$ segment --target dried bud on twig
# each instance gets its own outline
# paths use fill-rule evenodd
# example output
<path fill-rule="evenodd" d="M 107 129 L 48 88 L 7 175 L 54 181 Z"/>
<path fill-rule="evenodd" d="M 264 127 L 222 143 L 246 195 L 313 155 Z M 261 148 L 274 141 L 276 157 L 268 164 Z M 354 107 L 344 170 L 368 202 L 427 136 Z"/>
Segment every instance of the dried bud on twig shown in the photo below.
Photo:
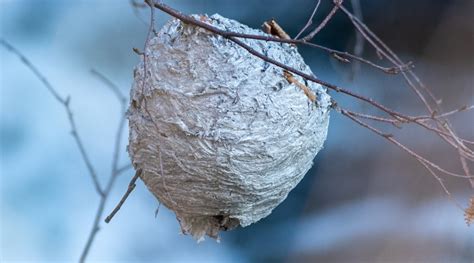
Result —
<path fill-rule="evenodd" d="M 465 218 L 467 225 L 471 225 L 474 221 L 474 197 L 472 197 L 469 202 L 469 206 L 465 209 Z"/>
<path fill-rule="evenodd" d="M 283 39 L 292 39 L 274 19 L 271 19 L 267 21 L 262 25 L 262 30 L 266 33 L 277 37 Z"/>

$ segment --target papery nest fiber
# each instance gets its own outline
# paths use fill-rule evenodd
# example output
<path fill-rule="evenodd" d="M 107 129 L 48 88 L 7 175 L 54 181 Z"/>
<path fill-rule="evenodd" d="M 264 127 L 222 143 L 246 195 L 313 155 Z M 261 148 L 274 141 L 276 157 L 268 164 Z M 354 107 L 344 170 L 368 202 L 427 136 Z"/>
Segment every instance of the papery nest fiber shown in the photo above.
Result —
<path fill-rule="evenodd" d="M 283 70 L 252 55 L 234 43 L 203 29 L 172 19 L 149 41 L 144 58 L 136 68 L 129 112 L 130 133 L 128 150 L 135 168 L 142 169 L 141 179 L 160 202 L 175 212 L 184 233 L 190 234 L 200 241 L 206 235 L 217 239 L 219 231 L 241 226 L 245 227 L 269 215 L 274 208 L 283 201 L 311 167 L 314 159 L 326 138 L 329 119 L 330 98 L 320 85 L 309 83 L 297 76 L 291 76 L 293 81 L 286 79 Z M 259 52 L 298 70 L 312 74 L 295 47 L 289 44 L 243 39 L 241 40 Z M 212 16 L 193 16 L 224 30 L 250 34 L 266 35 L 262 32 L 216 14 Z M 306 86 L 314 95 L 315 101 L 310 100 L 301 85 Z"/>

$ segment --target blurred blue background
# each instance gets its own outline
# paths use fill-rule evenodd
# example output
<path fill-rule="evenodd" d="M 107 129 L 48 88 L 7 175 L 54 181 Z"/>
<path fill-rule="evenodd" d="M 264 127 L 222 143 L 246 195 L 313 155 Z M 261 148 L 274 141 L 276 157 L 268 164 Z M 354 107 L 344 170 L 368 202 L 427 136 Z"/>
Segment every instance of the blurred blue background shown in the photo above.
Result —
<path fill-rule="evenodd" d="M 123 208 L 110 224 L 102 224 L 89 255 L 89 261 L 168 262 L 474 262 L 474 228 L 466 226 L 462 214 L 446 197 L 437 182 L 420 165 L 393 146 L 333 112 L 325 149 L 317 155 L 314 166 L 299 185 L 270 216 L 246 228 L 240 228 L 223 234 L 221 243 L 210 240 L 197 244 L 191 237 L 180 235 L 179 226 L 173 214 L 163 206 L 154 217 L 158 203 L 140 182 Z M 29 261 L 77 261 L 89 233 L 99 200 L 72 138 L 65 112 L 33 74 L 12 54 L 0 47 L 0 262 Z M 128 1 L 93 0 L 0 0 L 0 35 L 24 53 L 45 75 L 63 96 L 69 95 L 79 131 L 103 185 L 110 173 L 114 132 L 119 118 L 119 104 L 110 91 L 89 72 L 93 68 L 108 76 L 127 94 L 131 86 L 133 68 L 139 60 L 132 47 L 142 49 L 147 29 L 148 11 L 142 10 L 136 15 Z M 437 1 L 422 0 L 418 1 L 361 0 L 364 21 L 406 60 L 414 60 L 421 77 L 444 101 L 444 108 L 451 109 L 474 103 L 474 16 L 474 2 L 469 0 Z M 370 96 L 392 107 L 408 113 L 422 113 L 422 109 L 399 76 L 388 76 L 365 66 L 351 79 L 351 66 L 338 63 L 321 51 L 299 48 L 306 61 L 320 78 Z M 269 18 L 275 18 L 293 37 L 305 23 L 316 1 L 305 0 L 279 1 L 199 0 L 164 1 L 185 13 L 217 13 L 256 28 Z M 422 131 L 408 127 L 402 131 L 402 140 L 432 159 L 454 169 L 458 164 L 451 151 L 436 137 Z M 352 50 L 356 34 L 349 21 L 340 13 L 315 39 L 317 43 L 343 50 Z M 474 132 L 472 111 L 455 115 L 453 121 L 461 135 L 472 140 Z M 133 174 L 131 170 L 119 177 L 105 210 L 108 214 L 120 198 Z M 458 200 L 466 201 L 472 192 L 466 181 L 446 178 L 445 182 Z M 341 105 L 361 111 L 371 112 L 370 108 L 338 94 L 332 94 Z M 329 10 L 331 1 L 323 1 L 314 22 L 320 21 Z M 129 162 L 125 148 L 127 141 L 125 137 L 120 155 L 122 165 Z M 171 18 L 157 11 L 157 27 Z M 375 52 L 366 46 L 364 56 L 376 60 Z"/>

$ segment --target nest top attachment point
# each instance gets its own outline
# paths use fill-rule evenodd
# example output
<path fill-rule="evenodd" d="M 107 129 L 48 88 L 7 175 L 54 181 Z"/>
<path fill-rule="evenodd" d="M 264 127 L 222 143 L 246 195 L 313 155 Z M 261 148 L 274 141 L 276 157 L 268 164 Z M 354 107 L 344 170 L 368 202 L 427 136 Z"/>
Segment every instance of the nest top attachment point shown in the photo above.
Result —
<path fill-rule="evenodd" d="M 232 229 L 238 226 L 245 227 L 269 215 L 273 209 L 285 199 L 290 191 L 296 186 L 313 164 L 313 160 L 326 139 L 329 119 L 330 98 L 323 87 L 293 75 L 252 55 L 231 41 L 200 28 L 172 19 L 149 42 L 143 59 L 135 70 L 129 113 L 130 136 L 128 150 L 135 168 L 142 170 L 142 180 L 159 201 L 175 212 L 183 232 L 201 240 L 207 235 L 217 239 L 219 231 Z M 294 45 L 246 39 L 241 39 L 244 43 L 267 56 L 308 74 L 312 74 Z M 198 19 L 224 30 L 243 33 L 266 35 L 264 33 L 218 15 L 209 16 L 193 15 Z"/>

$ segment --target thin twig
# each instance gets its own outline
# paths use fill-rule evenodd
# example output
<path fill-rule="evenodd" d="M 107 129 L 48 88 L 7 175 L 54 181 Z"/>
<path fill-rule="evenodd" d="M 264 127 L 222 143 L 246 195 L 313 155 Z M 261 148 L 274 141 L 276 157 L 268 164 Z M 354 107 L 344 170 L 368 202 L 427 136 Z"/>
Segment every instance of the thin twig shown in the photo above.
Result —
<path fill-rule="evenodd" d="M 136 186 L 136 182 L 137 180 L 141 175 L 141 169 L 138 169 L 135 174 L 134 176 L 129 183 L 127 191 L 125 193 L 119 202 L 109 215 L 108 215 L 104 221 L 108 224 L 111 220 L 120 209 L 129 196 Z"/>
<path fill-rule="evenodd" d="M 295 37 L 294 39 L 298 39 L 303 32 L 310 26 L 312 25 L 312 22 L 315 15 L 320 5 L 321 1 L 322 0 L 317 0 L 317 2 L 314 9 L 313 10 L 311 15 L 307 21 L 305 25 Z"/>
<path fill-rule="evenodd" d="M 106 86 L 110 88 L 117 98 L 121 104 L 127 103 L 126 102 L 126 98 L 122 93 L 118 87 L 118 86 L 114 84 L 111 80 L 106 77 L 101 73 L 94 69 L 93 68 L 90 72 L 100 80 L 106 84 Z"/>
<path fill-rule="evenodd" d="M 400 120 L 391 118 L 386 118 L 372 115 L 366 114 L 361 113 L 348 110 L 345 110 L 349 113 L 354 116 L 375 121 L 388 123 L 393 125 L 398 128 L 402 128 L 401 127 L 402 122 Z"/>
<path fill-rule="evenodd" d="M 128 170 L 133 168 L 134 167 L 130 164 L 128 164 L 123 166 L 119 168 L 118 168 L 116 172 L 117 174 L 118 175 Z"/>
<path fill-rule="evenodd" d="M 338 5 L 336 4 L 329 13 L 319 25 L 312 31 L 306 36 L 301 39 L 304 41 L 309 41 L 324 28 L 327 24 L 333 17 L 335 15 L 339 8 L 339 5 L 342 4 L 343 0 L 334 0 L 334 2 L 338 2 L 340 4 Z"/>
<path fill-rule="evenodd" d="M 454 110 L 440 114 L 436 114 L 433 116 L 426 116 L 428 115 L 423 116 L 419 116 L 414 119 L 416 119 L 420 120 L 425 119 L 444 118 L 455 114 L 460 112 L 469 111 L 474 109 L 474 105 L 469 105 L 471 106 L 464 106 Z"/>
<path fill-rule="evenodd" d="M 357 112 L 346 110 L 348 112 L 352 115 L 362 118 L 376 121 L 381 122 L 389 123 L 393 125 L 398 128 L 402 128 L 402 124 L 419 124 L 420 126 L 441 136 L 445 136 L 443 138 L 450 141 L 452 137 L 456 136 L 450 133 L 431 126 L 422 121 L 426 118 L 428 119 L 433 117 L 422 116 L 410 117 L 411 119 L 407 121 L 402 119 L 396 118 L 386 118 L 373 115 L 365 114 Z M 469 141 L 465 139 L 459 138 L 455 138 L 461 141 L 467 143 L 473 144 L 474 142 Z M 472 151 L 464 146 L 463 150 L 467 153 L 471 153 Z M 452 141 L 448 143 L 453 144 Z M 453 145 L 456 147 L 458 145 Z"/>
<path fill-rule="evenodd" d="M 63 106 L 67 114 L 71 129 L 71 133 L 79 149 L 82 158 L 87 168 L 94 185 L 96 192 L 101 196 L 105 195 L 103 191 L 98 179 L 97 174 L 94 168 L 86 151 L 81 138 L 78 131 L 72 111 L 70 107 L 70 97 L 63 98 L 51 84 L 47 78 L 38 70 L 36 66 L 31 63 L 32 62 L 18 50 L 4 39 L 0 39 L 0 44 L 6 48 L 10 52 L 16 55 L 27 68 L 32 71 L 35 76 L 40 80 L 50 93 L 56 100 L 59 103 Z"/>
<path fill-rule="evenodd" d="M 136 16 L 139 21 L 145 25 L 147 25 L 146 21 L 140 16 L 139 9 L 147 7 L 148 6 L 144 3 L 139 2 L 136 0 L 130 0 L 129 2 L 132 7 L 134 15 Z"/>
<path fill-rule="evenodd" d="M 364 39 L 361 33 L 356 30 L 355 31 L 355 38 L 354 51 L 354 55 L 361 57 L 364 49 Z M 351 3 L 352 7 L 355 17 L 359 18 L 362 22 L 362 11 L 360 3 L 360 0 L 351 0 Z M 360 69 L 360 64 L 357 60 L 356 62 L 352 64 L 351 79 L 353 79 Z"/>

